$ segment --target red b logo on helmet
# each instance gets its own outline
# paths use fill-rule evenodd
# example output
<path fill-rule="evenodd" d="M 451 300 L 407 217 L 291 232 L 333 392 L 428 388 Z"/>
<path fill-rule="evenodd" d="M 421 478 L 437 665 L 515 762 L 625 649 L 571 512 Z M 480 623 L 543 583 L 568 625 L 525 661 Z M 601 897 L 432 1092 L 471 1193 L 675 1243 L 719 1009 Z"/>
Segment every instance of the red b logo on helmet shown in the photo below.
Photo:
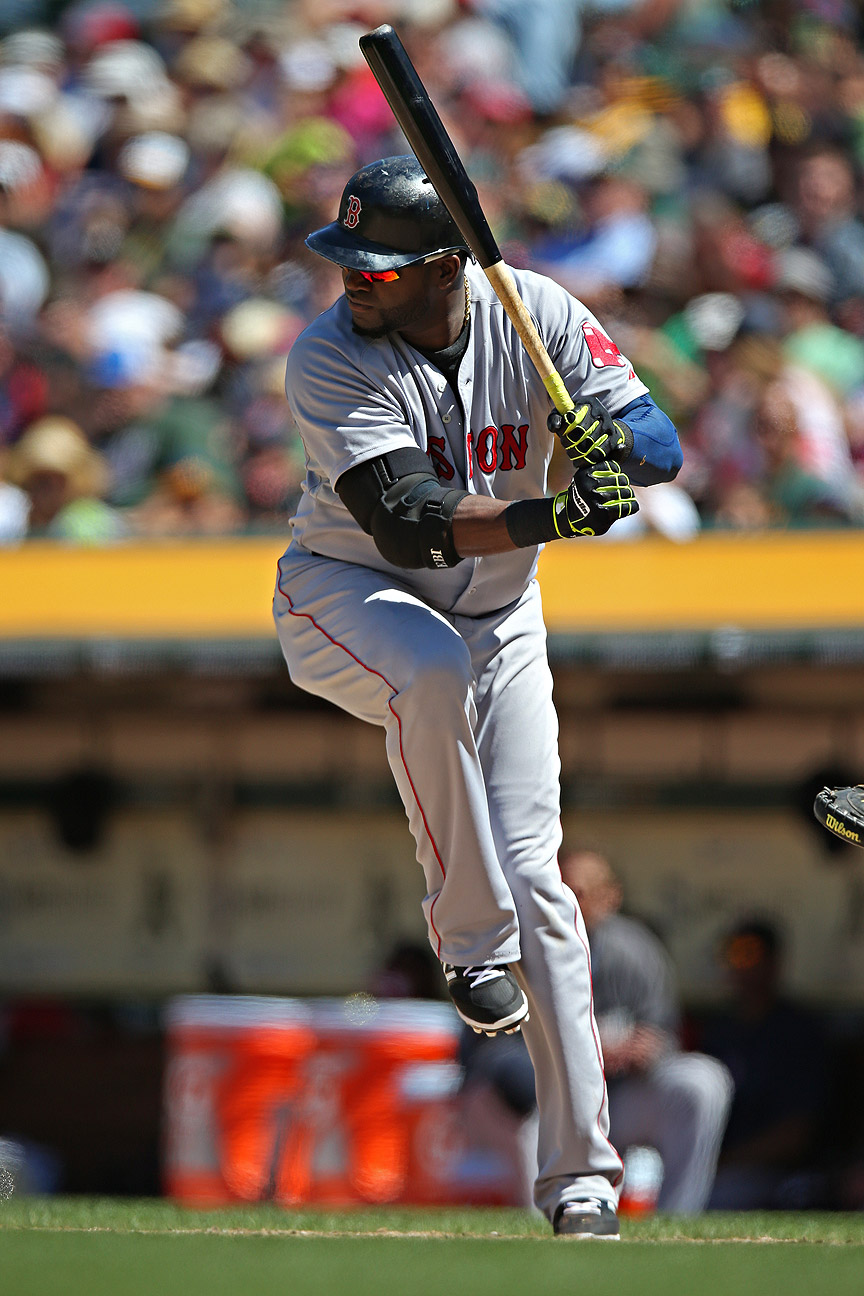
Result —
<path fill-rule="evenodd" d="M 361 208 L 361 204 L 359 199 L 354 196 L 350 196 L 348 200 L 344 221 L 344 226 L 350 229 L 354 229 L 358 225 Z"/>

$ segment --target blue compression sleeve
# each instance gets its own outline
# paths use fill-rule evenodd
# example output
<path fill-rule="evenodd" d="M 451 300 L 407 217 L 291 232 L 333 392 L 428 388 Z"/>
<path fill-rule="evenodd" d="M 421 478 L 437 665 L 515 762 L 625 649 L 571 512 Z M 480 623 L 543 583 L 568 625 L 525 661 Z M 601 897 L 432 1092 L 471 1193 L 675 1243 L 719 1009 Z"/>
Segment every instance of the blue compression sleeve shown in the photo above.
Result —
<path fill-rule="evenodd" d="M 633 451 L 622 467 L 634 484 L 649 485 L 674 479 L 683 464 L 683 456 L 675 426 L 663 411 L 658 407 L 650 396 L 646 394 L 631 402 L 622 409 L 614 412 L 614 416 L 625 422 L 632 431 L 634 439 Z"/>

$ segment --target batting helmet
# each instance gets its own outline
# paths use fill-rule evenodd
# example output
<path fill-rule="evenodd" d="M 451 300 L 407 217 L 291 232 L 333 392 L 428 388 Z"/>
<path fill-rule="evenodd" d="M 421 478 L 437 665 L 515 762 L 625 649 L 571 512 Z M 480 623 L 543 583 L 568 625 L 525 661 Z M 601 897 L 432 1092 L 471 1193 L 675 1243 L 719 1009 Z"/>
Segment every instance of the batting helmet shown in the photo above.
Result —
<path fill-rule="evenodd" d="M 467 245 L 432 184 L 413 154 L 381 159 L 363 167 L 349 180 L 343 192 L 337 220 L 309 235 L 305 243 L 319 255 L 342 266 L 358 270 L 379 271 L 394 269 L 447 252 L 467 250 Z"/>

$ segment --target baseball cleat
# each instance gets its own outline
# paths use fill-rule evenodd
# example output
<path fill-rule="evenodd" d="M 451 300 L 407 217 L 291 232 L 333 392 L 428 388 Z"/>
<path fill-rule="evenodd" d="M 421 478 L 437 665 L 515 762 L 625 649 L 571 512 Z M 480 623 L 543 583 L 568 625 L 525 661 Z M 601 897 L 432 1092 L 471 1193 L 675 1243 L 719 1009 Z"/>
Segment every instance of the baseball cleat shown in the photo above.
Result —
<path fill-rule="evenodd" d="M 557 1208 L 553 1222 L 554 1235 L 576 1238 L 596 1238 L 616 1240 L 620 1238 L 619 1226 L 616 1211 L 605 1202 L 595 1198 L 564 1203 Z"/>
<path fill-rule="evenodd" d="M 513 974 L 506 965 L 459 967 L 444 963 L 443 968 L 449 993 L 459 1016 L 478 1033 L 492 1035 L 505 1030 L 516 1031 L 528 1017 L 527 1001 Z"/>

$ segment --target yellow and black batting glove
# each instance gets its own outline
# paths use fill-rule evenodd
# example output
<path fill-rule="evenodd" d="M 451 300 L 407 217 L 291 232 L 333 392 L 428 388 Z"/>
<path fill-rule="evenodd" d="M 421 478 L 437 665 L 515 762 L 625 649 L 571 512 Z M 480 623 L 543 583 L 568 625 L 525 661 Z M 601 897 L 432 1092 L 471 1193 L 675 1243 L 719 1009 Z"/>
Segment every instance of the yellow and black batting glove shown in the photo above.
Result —
<path fill-rule="evenodd" d="M 556 532 L 561 539 L 578 536 L 597 536 L 605 534 L 617 520 L 635 514 L 639 507 L 629 480 L 616 461 L 603 460 L 597 464 L 577 470 L 568 488 L 558 493 L 553 500 L 553 519 Z"/>
<path fill-rule="evenodd" d="M 593 396 L 579 402 L 565 415 L 554 409 L 547 418 L 547 428 L 559 438 L 570 460 L 576 469 L 610 459 L 623 463 L 633 451 L 633 432 L 623 421 L 614 418 L 600 401 Z"/>

